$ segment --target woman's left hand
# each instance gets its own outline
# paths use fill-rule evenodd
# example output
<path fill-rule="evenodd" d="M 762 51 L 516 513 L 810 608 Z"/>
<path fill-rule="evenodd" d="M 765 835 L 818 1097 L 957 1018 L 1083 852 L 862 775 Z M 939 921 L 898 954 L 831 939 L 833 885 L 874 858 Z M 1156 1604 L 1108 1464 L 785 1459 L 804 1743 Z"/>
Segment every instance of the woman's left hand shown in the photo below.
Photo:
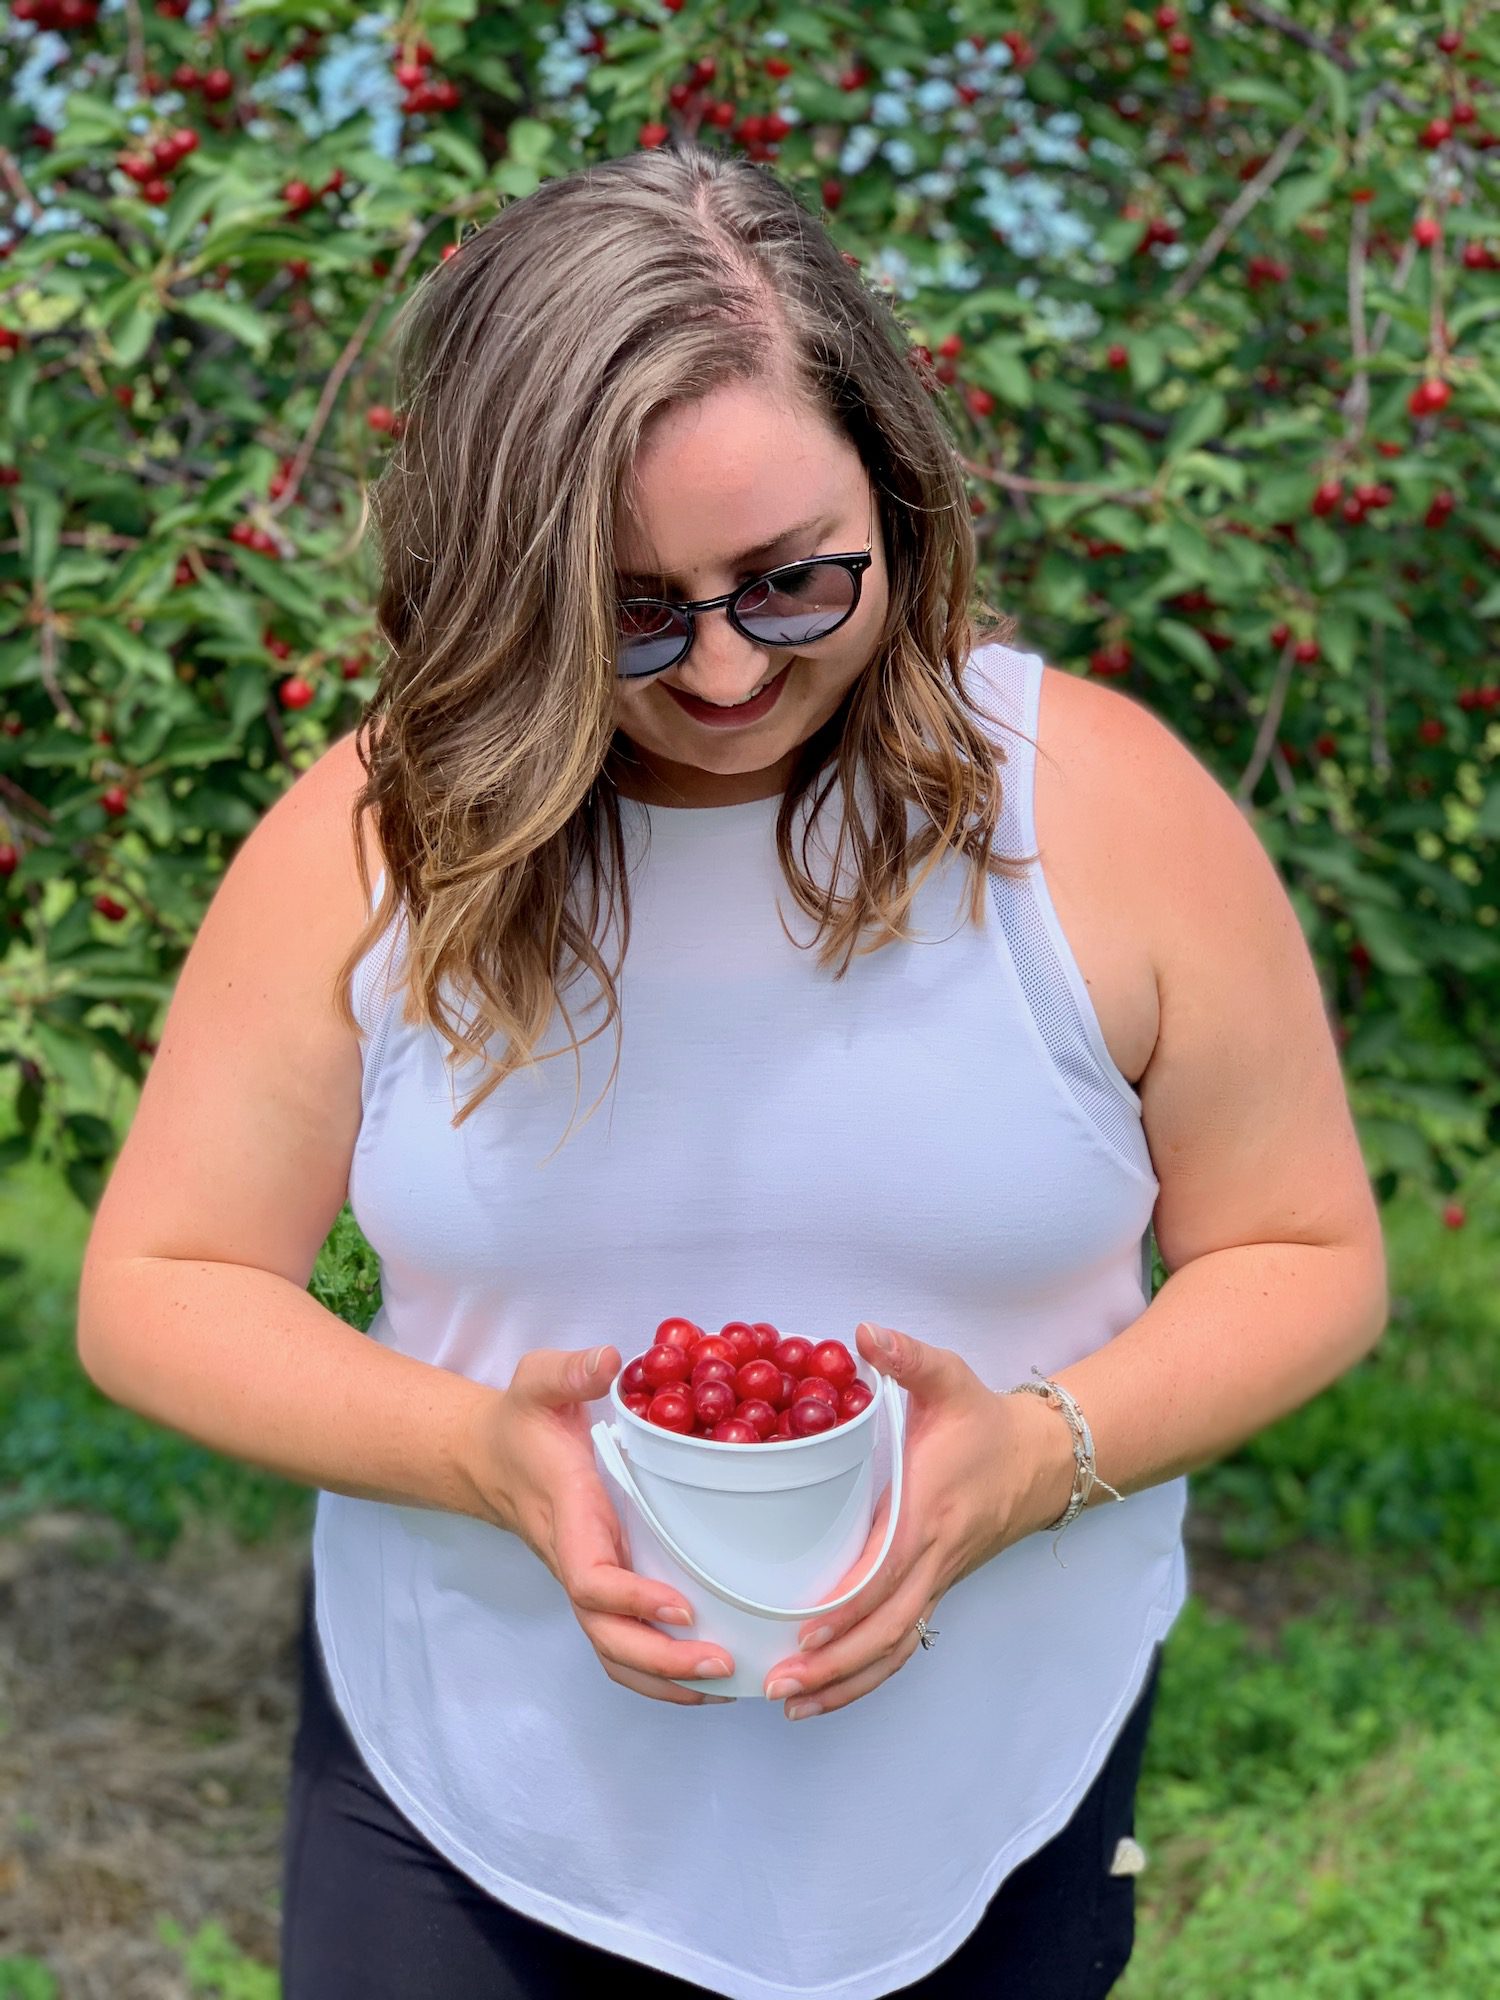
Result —
<path fill-rule="evenodd" d="M 883 1352 L 867 1322 L 857 1328 L 858 1352 L 882 1375 L 892 1376 L 908 1393 L 902 1514 L 885 1562 L 868 1587 L 836 1611 L 809 1621 L 797 1635 L 801 1649 L 772 1668 L 765 1681 L 768 1698 L 786 1698 L 788 1719 L 841 1708 L 873 1690 L 905 1664 L 918 1647 L 917 1618 L 931 1621 L 940 1598 L 955 1583 L 1063 1511 L 1072 1482 L 1071 1441 L 1066 1427 L 1039 1397 L 1001 1395 L 987 1387 L 957 1354 L 891 1330 L 891 1350 Z M 891 1496 L 887 1486 L 860 1558 L 829 1596 L 837 1596 L 868 1571 L 884 1537 Z M 773 1684 L 783 1679 L 798 1681 L 802 1692 L 788 1695 Z M 820 1629 L 829 1635 L 820 1645 L 807 1643 Z M 1036 1417 L 1048 1419 L 1055 1435 L 1037 1426 Z"/>

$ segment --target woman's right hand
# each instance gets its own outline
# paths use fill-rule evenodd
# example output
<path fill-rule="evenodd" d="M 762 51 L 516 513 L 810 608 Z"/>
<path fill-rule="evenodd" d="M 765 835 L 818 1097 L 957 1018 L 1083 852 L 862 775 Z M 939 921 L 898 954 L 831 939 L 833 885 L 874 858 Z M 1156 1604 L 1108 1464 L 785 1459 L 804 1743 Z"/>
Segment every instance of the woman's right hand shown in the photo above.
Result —
<path fill-rule="evenodd" d="M 622 1362 L 616 1348 L 604 1347 L 592 1372 L 585 1352 L 536 1348 L 520 1357 L 509 1385 L 486 1407 L 476 1448 L 476 1471 L 500 1525 L 519 1536 L 547 1566 L 566 1591 L 580 1625 L 612 1681 L 651 1698 L 686 1706 L 728 1699 L 683 1688 L 668 1676 L 703 1679 L 705 1662 L 722 1661 L 727 1674 L 734 1664 L 724 1648 L 705 1641 L 671 1638 L 643 1621 L 657 1619 L 668 1606 L 692 1613 L 677 1590 L 639 1575 L 629 1565 L 623 1531 L 597 1468 L 585 1403 L 605 1395 Z"/>

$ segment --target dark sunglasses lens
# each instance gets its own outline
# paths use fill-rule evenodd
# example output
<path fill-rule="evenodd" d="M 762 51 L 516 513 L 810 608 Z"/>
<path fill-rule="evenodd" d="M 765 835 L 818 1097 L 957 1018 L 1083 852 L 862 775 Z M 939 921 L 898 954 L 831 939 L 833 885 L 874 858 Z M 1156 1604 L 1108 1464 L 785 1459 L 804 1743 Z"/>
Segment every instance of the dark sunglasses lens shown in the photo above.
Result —
<path fill-rule="evenodd" d="M 739 621 L 757 642 L 774 648 L 799 647 L 827 636 L 848 618 L 856 603 L 856 580 L 850 571 L 833 562 L 782 569 L 755 584 L 736 603 Z"/>
<path fill-rule="evenodd" d="M 616 672 L 628 677 L 658 672 L 672 664 L 681 653 L 687 638 L 687 622 L 684 616 L 664 604 L 643 602 L 621 606 L 617 614 L 618 626 Z"/>
<path fill-rule="evenodd" d="M 735 603 L 740 622 L 757 643 L 774 648 L 800 647 L 830 635 L 851 615 L 857 600 L 857 580 L 849 570 L 831 562 L 786 567 L 750 585 Z M 686 619 L 669 605 L 645 600 L 619 607 L 616 673 L 628 678 L 663 671 L 681 657 L 687 636 Z"/>

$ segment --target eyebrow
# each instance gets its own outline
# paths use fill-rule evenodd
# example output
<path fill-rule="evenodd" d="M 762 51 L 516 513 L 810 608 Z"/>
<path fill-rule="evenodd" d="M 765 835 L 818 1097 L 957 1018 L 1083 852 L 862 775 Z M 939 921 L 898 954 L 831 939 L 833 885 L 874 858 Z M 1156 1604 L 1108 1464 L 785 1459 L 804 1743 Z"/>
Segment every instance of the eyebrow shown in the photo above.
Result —
<path fill-rule="evenodd" d="M 726 566 L 741 569 L 759 562 L 794 541 L 819 539 L 831 524 L 832 516 L 823 516 L 793 525 L 774 538 L 742 552 Z M 661 572 L 623 571 L 618 574 L 621 583 L 640 583 L 656 581 L 675 583 L 680 580 Z"/>

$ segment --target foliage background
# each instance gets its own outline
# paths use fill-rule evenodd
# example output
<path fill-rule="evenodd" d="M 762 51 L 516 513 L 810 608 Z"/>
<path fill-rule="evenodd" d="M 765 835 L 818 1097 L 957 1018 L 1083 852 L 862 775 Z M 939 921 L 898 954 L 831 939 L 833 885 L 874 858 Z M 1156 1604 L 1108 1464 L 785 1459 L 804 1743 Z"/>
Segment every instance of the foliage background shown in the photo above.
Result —
<path fill-rule="evenodd" d="M 77 1371 L 70 1300 L 82 1227 L 130 1113 L 174 975 L 232 849 L 288 781 L 356 720 L 380 666 L 364 490 L 401 423 L 389 400 L 388 335 L 402 298 L 498 206 L 575 165 L 690 132 L 774 165 L 897 308 L 966 465 L 987 587 L 1051 661 L 1108 678 L 1162 715 L 1240 801 L 1281 870 L 1314 954 L 1392 1251 L 1393 1328 L 1367 1363 L 1194 1484 L 1195 1507 L 1246 1564 L 1331 1551 L 1361 1605 L 1378 1579 L 1392 1636 L 1377 1643 L 1339 1606 L 1267 1662 L 1192 1605 L 1176 1632 L 1142 1800 L 1165 1865 L 1142 1883 L 1151 1928 L 1130 1976 L 1140 1994 L 1458 1994 L 1497 1984 L 1494 1850 L 1473 1773 L 1497 1744 L 1495 1627 L 1469 1618 L 1499 1579 L 1494 1291 L 1500 1116 L 1500 672 L 1496 666 L 1500 356 L 1500 15 L 1473 0 L 1402 6 L 1313 0 L 1137 9 L 1099 0 L 898 10 L 746 0 L 479 6 L 15 0 L 0 32 L 0 1166 L 11 1170 L 0 1253 L 0 1506 L 12 1526 L 45 1505 L 109 1513 L 146 1549 L 166 1550 L 196 1512 L 231 1521 L 246 1539 L 305 1530 L 307 1496 L 108 1405 Z M 346 1214 L 321 1258 L 313 1289 L 361 1326 L 376 1297 L 368 1252 Z M 200 1937 L 181 1974 L 194 1991 L 265 1992 L 268 1974 Z M 0 1991 L 42 1992 L 51 1972 L 0 1936 Z"/>

